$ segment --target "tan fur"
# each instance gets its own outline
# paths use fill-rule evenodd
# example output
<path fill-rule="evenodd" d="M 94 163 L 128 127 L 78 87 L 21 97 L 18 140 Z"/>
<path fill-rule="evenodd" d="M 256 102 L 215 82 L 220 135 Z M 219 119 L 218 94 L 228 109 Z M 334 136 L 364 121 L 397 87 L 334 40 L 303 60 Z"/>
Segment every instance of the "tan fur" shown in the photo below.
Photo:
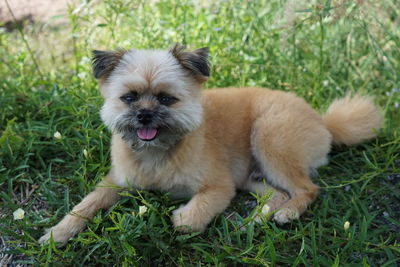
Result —
<path fill-rule="evenodd" d="M 273 198 L 267 204 L 271 211 L 277 211 L 273 218 L 279 223 L 285 223 L 297 218 L 317 196 L 318 188 L 310 179 L 310 169 L 318 167 L 326 163 L 333 136 L 335 142 L 350 144 L 373 137 L 375 133 L 374 128 L 380 128 L 380 117 L 371 101 L 357 96 L 353 99 L 347 98 L 334 102 L 323 119 L 305 101 L 290 93 L 257 88 L 231 88 L 207 90 L 200 96 L 198 79 L 182 77 L 187 70 L 174 69 L 177 79 L 159 79 L 159 75 L 172 69 L 155 64 L 160 73 L 152 76 L 145 90 L 150 91 L 163 81 L 164 90 L 180 91 L 182 99 L 173 109 L 187 110 L 198 101 L 201 105 L 201 110 L 197 107 L 190 112 L 201 112 L 201 122 L 197 128 L 184 136 L 177 144 L 166 150 L 151 147 L 138 151 L 133 150 L 117 133 L 112 136 L 112 167 L 106 181 L 117 186 L 144 189 L 153 189 L 170 192 L 178 196 L 192 196 L 191 200 L 184 206 L 174 211 L 172 220 L 175 227 L 184 231 L 202 231 L 216 215 L 224 211 L 234 196 L 236 188 L 264 194 L 269 190 L 273 190 Z M 52 231 L 54 240 L 63 243 L 85 227 L 83 217 L 91 219 L 98 208 L 107 208 L 117 200 L 118 190 L 105 187 L 97 187 L 95 191 L 82 200 L 73 210 L 74 215 L 68 215 L 57 225 L 41 238 L 40 242 L 46 241 Z M 116 76 L 111 75 L 110 80 L 102 84 L 102 90 L 106 92 L 106 101 L 102 116 L 107 125 L 112 128 L 113 111 L 117 115 L 125 109 L 117 97 L 126 91 L 120 81 L 124 76 L 118 76 L 118 66 Z M 269 184 L 262 183 L 248 177 L 255 165 L 267 179 Z M 141 80 L 140 70 L 136 70 L 130 77 L 130 88 L 139 82 L 143 85 L 145 79 Z M 141 56 L 128 55 L 122 60 L 136 62 L 143 60 Z M 171 62 L 171 68 L 176 67 L 174 59 L 165 54 L 164 62 Z M 367 121 L 360 112 L 373 116 L 373 122 Z M 146 65 L 146 70 L 151 69 L 152 58 Z M 351 113 L 348 117 L 344 116 L 346 109 Z M 357 138 L 352 134 L 360 134 Z"/>
<path fill-rule="evenodd" d="M 331 133 L 332 134 L 334 143 L 338 144 L 353 145 L 363 142 L 376 136 L 376 129 L 379 129 L 382 125 L 382 119 L 381 110 L 376 106 L 374 104 L 370 96 L 366 96 L 356 95 L 352 97 L 348 94 L 346 97 L 335 101 L 331 104 L 323 118 L 324 122 Z"/>

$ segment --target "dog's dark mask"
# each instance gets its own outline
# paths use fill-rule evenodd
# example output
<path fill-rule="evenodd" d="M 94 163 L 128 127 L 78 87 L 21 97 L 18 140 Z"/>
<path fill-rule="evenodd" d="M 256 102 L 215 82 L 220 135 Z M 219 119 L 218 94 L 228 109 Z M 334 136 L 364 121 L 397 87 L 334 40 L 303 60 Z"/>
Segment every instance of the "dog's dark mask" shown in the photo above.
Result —
<path fill-rule="evenodd" d="M 157 147 L 166 149 L 176 144 L 180 140 L 191 130 L 173 117 L 168 107 L 159 105 L 151 109 L 146 109 L 133 105 L 130 109 L 118 118 L 115 125 L 114 131 L 122 136 L 122 139 L 128 143 L 133 150 L 141 150 L 147 147 Z"/>

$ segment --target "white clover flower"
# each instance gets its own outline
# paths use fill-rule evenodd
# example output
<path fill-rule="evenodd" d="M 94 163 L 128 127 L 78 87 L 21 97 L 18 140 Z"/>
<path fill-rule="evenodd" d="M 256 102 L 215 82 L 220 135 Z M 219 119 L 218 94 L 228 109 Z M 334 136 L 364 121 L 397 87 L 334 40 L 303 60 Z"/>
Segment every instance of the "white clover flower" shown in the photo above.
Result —
<path fill-rule="evenodd" d="M 138 214 L 139 216 L 143 216 L 143 214 L 147 212 L 148 208 L 145 206 L 139 206 L 139 210 Z"/>
<path fill-rule="evenodd" d="M 83 149 L 83 154 L 85 158 L 88 158 L 89 155 L 87 150 L 85 149 Z"/>
<path fill-rule="evenodd" d="M 348 221 L 346 221 L 343 226 L 344 230 L 347 231 L 348 230 L 350 226 L 350 222 Z"/>
<path fill-rule="evenodd" d="M 19 208 L 13 212 L 13 216 L 14 220 L 20 220 L 24 218 L 24 214 L 25 214 L 24 210 L 20 208 Z"/>
<path fill-rule="evenodd" d="M 56 131 L 53 136 L 55 137 L 53 138 L 59 139 L 63 138 L 62 137 L 61 133 L 57 131 Z"/>

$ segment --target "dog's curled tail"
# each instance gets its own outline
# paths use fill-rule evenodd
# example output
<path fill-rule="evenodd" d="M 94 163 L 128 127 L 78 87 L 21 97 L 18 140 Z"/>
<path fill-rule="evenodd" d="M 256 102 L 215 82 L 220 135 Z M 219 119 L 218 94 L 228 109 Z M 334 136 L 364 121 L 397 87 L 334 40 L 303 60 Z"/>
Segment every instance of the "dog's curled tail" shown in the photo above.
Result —
<path fill-rule="evenodd" d="M 382 112 L 379 107 L 374 104 L 372 97 L 358 95 L 352 96 L 348 95 L 343 98 L 335 100 L 329 107 L 327 111 L 323 116 L 323 121 L 333 137 L 333 143 L 335 144 L 354 145 L 375 137 L 379 128 L 381 128 L 383 120 Z"/>

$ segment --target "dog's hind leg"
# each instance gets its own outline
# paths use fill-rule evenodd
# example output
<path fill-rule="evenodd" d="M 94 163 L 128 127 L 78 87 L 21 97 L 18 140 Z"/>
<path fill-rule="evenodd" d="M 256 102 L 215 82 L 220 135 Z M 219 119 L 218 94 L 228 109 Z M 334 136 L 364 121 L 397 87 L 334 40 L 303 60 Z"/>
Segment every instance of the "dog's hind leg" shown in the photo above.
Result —
<path fill-rule="evenodd" d="M 330 149 L 331 136 L 323 124 L 321 119 L 305 102 L 288 99 L 293 104 L 278 103 L 278 105 L 272 106 L 258 117 L 254 123 L 251 138 L 252 152 L 254 157 L 262 172 L 266 174 L 269 183 L 275 187 L 281 189 L 289 194 L 290 198 L 274 215 L 274 220 L 280 223 L 286 223 L 298 218 L 306 209 L 309 204 L 315 199 L 318 193 L 318 187 L 311 181 L 309 172 L 312 167 L 320 165 L 318 162 L 323 162 Z M 281 100 L 286 101 L 283 95 Z"/>
<path fill-rule="evenodd" d="M 271 197 L 265 205 L 269 213 L 270 212 L 274 212 L 285 204 L 289 199 L 289 195 L 285 192 L 274 187 L 269 184 L 267 180 L 265 175 L 257 168 L 252 171 L 247 180 L 245 187 L 245 189 L 258 195 L 261 196 L 270 194 L 270 198 Z"/>

